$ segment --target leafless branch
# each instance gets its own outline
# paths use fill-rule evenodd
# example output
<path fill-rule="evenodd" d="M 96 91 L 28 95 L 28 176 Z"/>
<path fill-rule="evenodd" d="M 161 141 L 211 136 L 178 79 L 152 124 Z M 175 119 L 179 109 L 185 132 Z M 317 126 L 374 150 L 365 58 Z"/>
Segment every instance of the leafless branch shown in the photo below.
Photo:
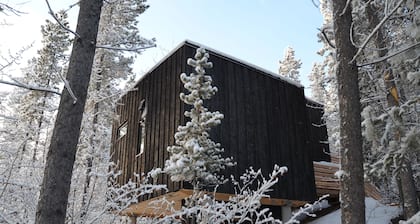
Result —
<path fill-rule="evenodd" d="M 4 3 L 0 3 L 0 12 L 2 12 L 7 15 L 9 15 L 4 11 L 8 11 L 16 15 L 16 16 L 20 16 L 20 14 L 24 14 L 24 12 L 18 10 Z"/>
<path fill-rule="evenodd" d="M 347 0 L 346 3 L 346 4 L 343 10 L 339 15 L 339 16 L 343 16 L 348 9 L 349 6 L 351 2 L 351 0 Z"/>
<path fill-rule="evenodd" d="M 386 15 L 374 29 L 369 35 L 366 39 L 362 44 L 353 58 L 349 63 L 353 63 L 363 50 L 366 46 L 370 40 L 376 33 L 381 27 L 391 16 L 401 5 L 405 0 L 400 0 L 395 7 L 391 10 L 389 14 Z"/>
<path fill-rule="evenodd" d="M 17 118 L 5 115 L 0 114 L 0 118 L 6 119 L 9 120 L 15 120 L 13 121 L 19 120 Z"/>
<path fill-rule="evenodd" d="M 26 89 L 36 91 L 48 92 L 53 93 L 59 95 L 61 95 L 61 93 L 55 90 L 42 87 L 39 87 L 30 85 L 20 82 L 16 80 L 13 80 L 13 82 L 8 81 L 4 80 L 0 80 L 0 84 L 3 84 L 10 85 Z"/>
<path fill-rule="evenodd" d="M 410 45 L 402 49 L 379 58 L 367 63 L 361 64 L 356 66 L 360 67 L 363 67 L 369 65 L 375 64 L 386 60 L 397 55 L 409 50 L 417 47 L 420 46 L 420 42 L 417 42 L 417 43 Z"/>
<path fill-rule="evenodd" d="M 129 48 L 116 47 L 109 45 L 97 45 L 96 48 L 106 49 L 111 50 L 123 51 L 136 52 L 150 48 L 156 47 L 156 44 L 153 44 L 151 45 L 139 47 Z"/>
<path fill-rule="evenodd" d="M 64 78 L 62 74 L 60 74 L 60 77 L 64 83 L 64 86 L 65 88 L 68 92 L 72 98 L 73 100 L 73 104 L 76 104 L 77 100 L 77 99 L 68 81 Z"/>
<path fill-rule="evenodd" d="M 29 138 L 27 138 L 23 140 L 19 146 L 14 158 L 9 169 L 7 176 L 5 180 L 6 183 L 3 188 L 0 194 L 0 199 L 2 198 L 5 192 L 8 185 L 8 183 L 12 175 L 13 171 L 13 169 L 21 151 L 23 150 L 23 147 L 26 143 Z M 3 174 L 5 174 L 4 172 Z M 21 149 L 22 147 L 22 150 Z"/>
<path fill-rule="evenodd" d="M 325 29 L 318 29 L 321 33 L 324 38 L 329 46 L 334 49 L 336 48 L 335 45 L 332 44 L 327 36 L 325 32 Z"/>
<path fill-rule="evenodd" d="M 77 1 L 77 2 L 70 5 L 69 6 L 67 10 L 65 10 L 66 12 L 73 8 L 74 7 L 78 5 L 79 5 L 80 1 Z"/>
<path fill-rule="evenodd" d="M 66 26 L 63 24 L 62 23 L 56 16 L 49 3 L 48 0 L 45 0 L 49 10 L 49 13 L 63 29 L 71 33 L 76 36 L 76 37 L 80 39 L 82 37 L 79 34 L 70 29 Z"/>
<path fill-rule="evenodd" d="M 319 2 L 317 3 L 316 4 L 315 0 L 312 0 L 313 5 L 317 8 L 319 8 L 320 3 Z"/>

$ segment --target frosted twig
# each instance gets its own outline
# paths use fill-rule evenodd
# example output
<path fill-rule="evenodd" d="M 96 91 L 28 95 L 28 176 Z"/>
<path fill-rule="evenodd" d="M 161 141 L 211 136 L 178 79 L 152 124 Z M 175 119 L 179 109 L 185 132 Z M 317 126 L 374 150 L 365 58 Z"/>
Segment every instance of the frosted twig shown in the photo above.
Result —
<path fill-rule="evenodd" d="M 413 48 L 420 46 L 420 42 L 418 42 L 404 48 L 400 50 L 385 56 L 381 57 L 370 62 L 365 63 L 360 65 L 357 65 L 357 67 L 361 67 L 378 63 L 384 61 L 388 59 L 404 52 Z"/>
<path fill-rule="evenodd" d="M 329 197 L 328 193 L 327 195 L 324 195 L 315 202 L 312 204 L 307 204 L 297 212 L 293 214 L 293 216 L 284 224 L 291 224 L 298 223 L 308 216 L 315 217 L 317 216 L 314 214 L 313 213 L 321 210 L 330 206 L 328 203 L 327 199 L 326 201 L 325 199 Z"/>
<path fill-rule="evenodd" d="M 96 48 L 106 49 L 111 50 L 124 51 L 135 52 L 143 50 L 150 48 L 156 47 L 156 44 L 151 44 L 153 45 L 150 45 L 142 47 L 126 48 L 110 46 L 111 45 L 97 45 Z"/>
<path fill-rule="evenodd" d="M 16 16 L 20 16 L 20 14 L 24 14 L 24 12 L 18 10 L 4 3 L 0 3 L 0 12 L 2 12 L 7 15 L 5 12 L 5 10 L 9 11 L 16 15 Z"/>
<path fill-rule="evenodd" d="M 15 157 L 12 162 L 9 171 L 5 180 L 6 183 L 3 188 L 1 193 L 0 194 L 0 199 L 2 198 L 4 194 L 9 183 L 8 183 L 12 175 L 12 172 L 16 162 L 19 156 L 19 153 L 21 153 L 20 147 L 23 150 L 24 145 L 26 144 L 27 140 L 29 140 L 29 137 L 26 137 L 19 146 L 17 152 L 16 151 Z"/>
<path fill-rule="evenodd" d="M 15 82 L 4 81 L 6 80 L 0 80 L 0 83 L 3 84 L 10 85 L 26 89 L 30 90 L 39 91 L 47 92 L 52 93 L 59 95 L 61 95 L 61 93 L 55 90 L 42 87 L 40 87 L 34 86 L 19 82 L 20 81 L 14 80 L 13 81 Z"/>
<path fill-rule="evenodd" d="M 64 10 L 67 12 L 68 11 L 80 3 L 80 1 L 77 1 L 77 2 L 70 5 L 69 6 L 67 10 Z"/>
<path fill-rule="evenodd" d="M 345 7 L 344 8 L 340 14 L 339 15 L 339 16 L 343 16 L 347 10 L 351 2 L 351 0 L 347 0 L 346 3 Z"/>
<path fill-rule="evenodd" d="M 48 0 L 45 0 L 49 10 L 49 13 L 63 29 L 71 33 L 77 37 L 77 38 L 81 39 L 81 36 L 80 35 L 63 24 L 62 23 L 56 16 L 49 3 Z"/>
<path fill-rule="evenodd" d="M 313 0 L 312 1 L 313 5 L 317 8 L 319 8 L 320 3 L 319 2 L 317 3 Z"/>
<path fill-rule="evenodd" d="M 66 88 L 68 92 L 69 93 L 73 100 L 73 104 L 76 104 L 77 100 L 77 99 L 73 91 L 72 90 L 70 85 L 68 81 L 60 74 L 60 77 L 64 83 L 65 90 Z"/>
<path fill-rule="evenodd" d="M 391 11 L 390 13 L 386 15 L 374 29 L 369 35 L 366 39 L 362 44 L 356 53 L 353 58 L 349 63 L 349 64 L 353 63 L 363 50 L 366 46 L 370 40 L 376 33 L 381 27 L 391 16 L 401 5 L 405 0 L 400 0 L 397 4 Z"/>

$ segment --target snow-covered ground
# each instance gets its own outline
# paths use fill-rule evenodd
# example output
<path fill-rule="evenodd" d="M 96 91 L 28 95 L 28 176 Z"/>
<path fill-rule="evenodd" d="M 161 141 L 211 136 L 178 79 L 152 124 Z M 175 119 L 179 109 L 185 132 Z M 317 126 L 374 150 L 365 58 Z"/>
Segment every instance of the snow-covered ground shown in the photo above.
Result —
<path fill-rule="evenodd" d="M 366 212 L 366 224 L 386 224 L 390 223 L 390 220 L 400 214 L 400 208 L 396 206 L 390 206 L 384 205 L 377 201 L 369 197 L 365 198 Z M 312 224 L 341 224 L 341 208 L 331 213 L 309 223 Z"/>

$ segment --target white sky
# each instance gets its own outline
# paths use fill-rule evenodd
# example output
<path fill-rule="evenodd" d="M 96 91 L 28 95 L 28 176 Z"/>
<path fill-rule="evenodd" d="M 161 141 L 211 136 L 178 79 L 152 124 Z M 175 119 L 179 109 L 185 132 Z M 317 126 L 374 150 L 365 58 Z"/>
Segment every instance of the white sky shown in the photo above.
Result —
<path fill-rule="evenodd" d="M 142 35 L 146 37 L 156 37 L 158 47 L 148 50 L 138 57 L 135 66 L 135 72 L 140 74 L 145 72 L 177 45 L 185 39 L 189 39 L 271 71 L 277 73 L 279 60 L 283 58 L 284 49 L 288 46 L 292 46 L 295 50 L 297 58 L 302 60 L 301 78 L 305 87 L 309 87 L 309 83 L 306 77 L 310 73 L 313 62 L 323 60 L 315 53 L 321 46 L 317 41 L 316 33 L 322 22 L 322 17 L 317 8 L 313 5 L 312 0 L 148 0 L 150 8 L 139 17 L 139 27 Z M 44 0 L 5 0 L 4 3 L 9 4 L 27 13 L 20 16 L 0 14 L 0 22 L 6 21 L 11 26 L 0 26 L 0 54 L 4 56 L 9 50 L 15 52 L 24 46 L 35 43 L 33 48 L 24 55 L 28 58 L 33 57 L 40 45 L 40 27 L 47 18 L 52 19 L 48 14 L 47 6 Z M 50 4 L 55 11 L 68 8 L 76 0 L 50 0 Z M 74 28 L 77 18 L 77 6 L 70 11 L 69 18 Z"/>

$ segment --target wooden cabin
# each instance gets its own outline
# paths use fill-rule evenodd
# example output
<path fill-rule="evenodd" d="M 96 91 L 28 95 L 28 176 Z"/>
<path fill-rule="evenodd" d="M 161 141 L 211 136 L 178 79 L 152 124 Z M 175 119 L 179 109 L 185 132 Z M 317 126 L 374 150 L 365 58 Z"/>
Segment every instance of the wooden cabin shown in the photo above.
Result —
<path fill-rule="evenodd" d="M 264 203 L 268 206 L 280 206 L 286 204 L 297 206 L 317 198 L 313 164 L 314 160 L 329 160 L 328 145 L 323 143 L 327 138 L 325 126 L 321 126 L 322 105 L 305 98 L 303 87 L 299 84 L 253 65 L 234 58 L 218 51 L 204 47 L 209 53 L 213 68 L 206 71 L 213 77 L 213 85 L 219 89 L 213 98 L 204 102 L 210 111 L 220 111 L 225 117 L 220 125 L 212 129 L 211 137 L 215 142 L 219 142 L 225 150 L 225 157 L 233 157 L 237 165 L 224 171 L 227 176 L 233 175 L 238 177 L 249 167 L 260 168 L 266 176 L 272 171 L 274 164 L 288 167 L 288 173 L 282 177 L 271 193 L 271 199 Z M 169 157 L 167 147 L 174 144 L 174 135 L 178 126 L 185 123 L 184 111 L 189 109 L 179 98 L 179 94 L 185 91 L 179 77 L 181 73 L 192 73 L 192 68 L 186 64 L 187 58 L 192 58 L 199 44 L 186 40 L 171 52 L 138 81 L 134 88 L 121 98 L 117 111 L 118 118 L 113 127 L 111 156 L 113 160 L 123 172 L 117 181 L 123 185 L 136 173 L 146 173 L 153 168 L 164 167 L 165 162 Z M 168 185 L 169 191 L 168 195 L 174 198 L 186 197 L 191 187 L 188 183 L 172 182 L 167 175 L 161 175 L 156 183 Z M 218 188 L 220 198 L 233 193 L 232 185 L 226 184 Z M 141 215 L 145 212 L 132 210 L 133 215 Z M 151 199 L 145 197 L 139 201 Z"/>

